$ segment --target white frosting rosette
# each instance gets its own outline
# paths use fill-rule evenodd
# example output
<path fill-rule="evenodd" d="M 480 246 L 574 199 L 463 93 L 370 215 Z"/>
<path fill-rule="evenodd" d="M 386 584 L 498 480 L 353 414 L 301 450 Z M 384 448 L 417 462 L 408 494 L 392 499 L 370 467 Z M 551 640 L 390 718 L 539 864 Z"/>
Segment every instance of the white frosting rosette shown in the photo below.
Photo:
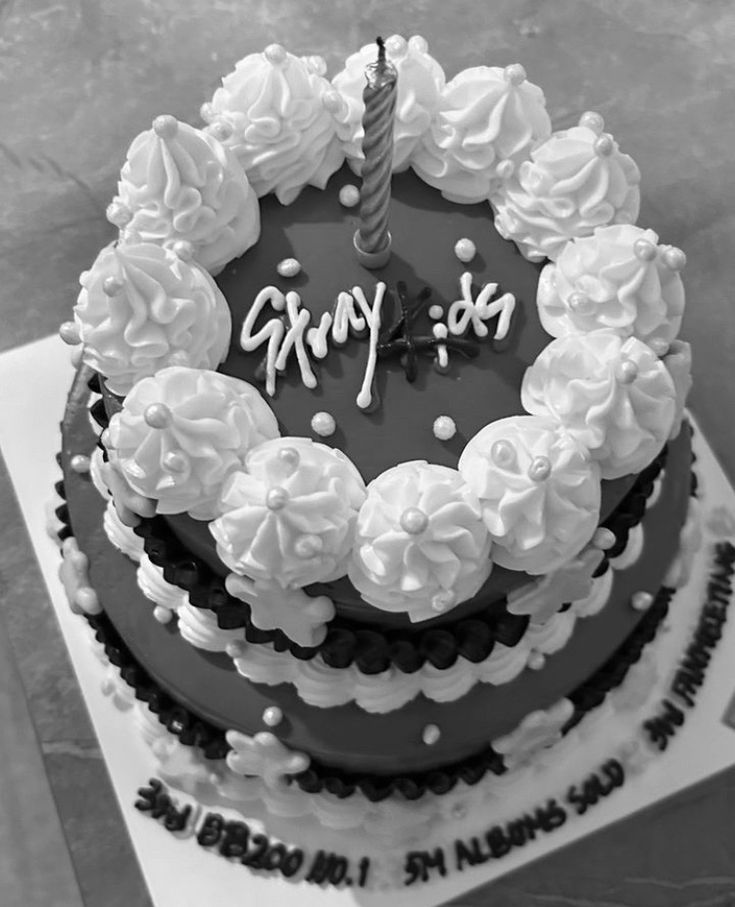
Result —
<path fill-rule="evenodd" d="M 351 461 L 340 451 L 301 437 L 284 437 L 261 444 L 249 453 L 243 470 L 233 474 L 223 489 L 219 506 L 220 515 L 210 526 L 220 559 L 236 573 L 257 580 L 278 582 L 284 587 L 302 587 L 316 582 L 332 580 L 346 573 L 346 562 L 352 546 L 357 515 L 365 497 L 365 484 Z"/>
<path fill-rule="evenodd" d="M 109 389 L 119 395 L 127 394 L 137 381 L 173 364 L 186 364 L 196 368 L 215 368 L 226 356 L 231 338 L 231 315 L 226 300 L 208 273 L 193 262 L 183 261 L 173 252 L 151 243 L 125 245 L 112 243 L 101 250 L 91 268 L 80 275 L 81 289 L 73 312 L 83 346 L 83 361 L 106 377 Z"/>
<path fill-rule="evenodd" d="M 490 558 L 491 540 L 482 519 L 481 504 L 456 470 L 422 461 L 411 461 L 388 469 L 368 485 L 367 496 L 358 516 L 353 554 L 348 573 L 350 579 L 366 601 L 382 610 L 406 612 L 412 622 L 427 620 L 469 598 L 477 592 L 489 575 L 492 567 Z"/>
<path fill-rule="evenodd" d="M 440 95 L 445 85 L 445 74 L 437 61 L 429 55 L 427 42 L 421 36 L 413 36 L 407 41 L 399 35 L 393 35 L 385 41 L 386 58 L 397 70 L 397 94 L 394 124 L 393 171 L 401 171 L 406 169 L 415 150 L 428 129 L 440 103 Z M 348 57 L 343 70 L 334 77 L 332 83 L 338 94 L 334 108 L 337 130 L 349 162 L 355 171 L 359 172 L 363 160 L 362 143 L 364 133 L 362 122 L 364 111 L 363 91 L 366 83 L 365 68 L 377 61 L 377 48 L 375 42 L 362 47 L 360 51 Z"/>
<path fill-rule="evenodd" d="M 258 201 L 239 162 L 216 137 L 167 115 L 155 118 L 151 129 L 138 135 L 129 148 L 118 185 L 118 195 L 108 213 L 112 221 L 123 228 L 123 237 L 136 236 L 145 241 L 171 245 L 183 256 L 192 254 L 203 267 L 215 274 L 234 258 L 239 257 L 258 240 L 260 233 L 260 218 Z"/>
<path fill-rule="evenodd" d="M 484 519 L 494 543 L 493 558 L 496 563 L 509 569 L 539 574 L 556 569 L 578 553 L 593 535 L 599 520 L 600 494 L 599 467 L 571 435 L 563 431 L 555 421 L 544 417 L 524 415 L 505 418 L 485 426 L 466 445 L 458 463 L 459 472 L 480 500 Z"/>
<path fill-rule="evenodd" d="M 606 328 L 614 330 L 622 336 L 633 336 L 663 348 L 675 338 L 680 328 L 685 304 L 684 288 L 679 272 L 685 262 L 684 254 L 672 246 L 659 246 L 656 232 L 627 224 L 597 228 L 591 236 L 573 239 L 566 245 L 555 263 L 546 265 L 539 280 L 537 299 L 539 316 L 544 329 L 554 337 L 576 332 Z"/>
<path fill-rule="evenodd" d="M 306 185 L 313 185 L 323 189 L 329 178 L 343 163 L 344 153 L 335 131 L 335 123 L 323 100 L 331 85 L 323 76 L 325 67 L 321 58 L 299 58 L 289 53 L 280 45 L 272 44 L 261 53 L 250 54 L 238 62 L 233 72 L 224 77 L 211 102 L 203 108 L 202 114 L 211 124 L 211 128 L 237 156 L 258 196 L 273 192 L 283 205 L 291 204 Z"/>
<path fill-rule="evenodd" d="M 506 181 L 492 201 L 496 211 L 495 226 L 503 237 L 514 241 L 523 255 L 530 260 L 556 259 L 569 239 L 591 234 L 596 227 L 617 223 L 634 223 L 638 217 L 640 198 L 639 186 L 640 174 L 634 160 L 620 151 L 612 136 L 602 132 L 602 119 L 596 114 L 584 114 L 577 127 L 554 133 L 531 151 L 531 159 L 521 164 L 516 178 Z"/>
<path fill-rule="evenodd" d="M 553 418 L 584 447 L 599 464 L 602 479 L 611 479 L 642 470 L 660 450 L 670 433 L 674 420 L 676 395 L 672 379 L 663 363 L 648 346 L 633 337 L 624 339 L 612 331 L 600 330 L 585 334 L 572 334 L 555 340 L 544 349 L 525 373 L 521 390 L 522 405 L 530 414 Z"/>
<path fill-rule="evenodd" d="M 532 146 L 551 134 L 551 122 L 545 108 L 545 100 L 541 88 L 526 80 L 525 70 L 518 63 L 504 68 L 481 66 L 464 69 L 446 85 L 441 95 L 440 108 L 429 131 L 424 134 L 411 160 L 412 167 L 424 181 L 440 190 L 444 197 L 457 203 L 474 203 L 487 200 L 504 179 L 508 179 L 522 162 L 528 159 Z"/>
<path fill-rule="evenodd" d="M 675 413 L 670 435 L 672 439 L 678 436 L 681 428 L 687 396 L 692 386 L 691 368 L 692 364 L 691 347 L 689 343 L 679 340 L 674 340 L 671 344 L 667 353 L 663 358 L 663 362 L 672 379 L 675 391 Z"/>
<path fill-rule="evenodd" d="M 156 501 L 156 512 L 164 514 L 188 512 L 194 519 L 210 520 L 217 514 L 216 505 L 223 483 L 230 472 L 242 467 L 249 450 L 264 441 L 278 437 L 279 432 L 275 416 L 256 388 L 244 381 L 206 370 L 171 367 L 137 383 L 125 400 L 122 410 L 110 419 L 108 448 L 111 462 L 134 491 Z"/>

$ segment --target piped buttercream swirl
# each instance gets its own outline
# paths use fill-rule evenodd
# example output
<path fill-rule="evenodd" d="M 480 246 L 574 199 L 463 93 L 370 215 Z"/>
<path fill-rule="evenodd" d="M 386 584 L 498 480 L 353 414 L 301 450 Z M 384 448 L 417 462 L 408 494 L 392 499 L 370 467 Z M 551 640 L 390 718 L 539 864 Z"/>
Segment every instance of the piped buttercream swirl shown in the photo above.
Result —
<path fill-rule="evenodd" d="M 521 390 L 521 400 L 527 412 L 555 420 L 582 445 L 587 448 L 599 465 L 602 479 L 611 479 L 639 471 L 649 463 L 662 447 L 671 430 L 675 413 L 675 391 L 673 381 L 664 365 L 647 345 L 633 337 L 624 339 L 612 331 L 602 330 L 584 334 L 572 334 L 555 340 L 545 348 L 525 373 Z"/>
<path fill-rule="evenodd" d="M 284 587 L 302 587 L 316 582 L 332 580 L 344 574 L 353 539 L 357 514 L 365 497 L 365 484 L 351 461 L 340 451 L 301 437 L 286 437 L 262 443 L 248 454 L 243 471 L 234 473 L 223 488 L 219 508 L 220 515 L 210 526 L 220 558 L 234 572 L 256 580 L 279 583 Z"/>
<path fill-rule="evenodd" d="M 457 203 L 473 203 L 485 200 L 528 159 L 533 145 L 551 134 L 551 122 L 545 108 L 545 100 L 541 88 L 526 80 L 524 68 L 517 64 L 505 68 L 481 66 L 465 69 L 453 78 L 442 90 L 439 109 L 432 122 L 431 128 L 424 134 L 411 159 L 412 167 L 424 181 L 440 190 L 444 197 Z"/>
<path fill-rule="evenodd" d="M 322 77 L 325 67 L 321 58 L 298 58 L 279 45 L 271 45 L 262 53 L 250 54 L 238 62 L 233 72 L 224 77 L 211 102 L 203 111 L 213 130 L 222 136 L 224 142 L 237 156 L 258 196 L 273 192 L 283 205 L 291 204 L 306 185 L 313 185 L 323 189 L 329 178 L 343 163 L 344 153 L 336 133 L 334 119 L 324 103 L 325 94 L 330 91 L 329 82 Z"/>
<path fill-rule="evenodd" d="M 520 165 L 517 176 L 505 182 L 493 200 L 496 211 L 495 226 L 504 238 L 513 240 L 526 258 L 536 262 L 545 258 L 555 261 L 569 239 L 591 234 L 596 227 L 617 223 L 634 223 L 638 217 L 640 198 L 639 186 L 640 174 L 634 160 L 620 151 L 612 137 L 584 124 L 561 132 L 556 132 L 532 149 L 529 160 Z"/>
<path fill-rule="evenodd" d="M 539 281 L 537 300 L 540 320 L 545 330 L 555 337 L 579 331 L 585 332 L 603 328 L 614 330 L 622 336 L 634 336 L 646 342 L 670 343 L 678 334 L 684 310 L 685 294 L 679 271 L 682 260 L 678 251 L 668 246 L 659 246 L 657 233 L 628 224 L 597 228 L 591 236 L 574 239 L 566 245 L 555 263 L 545 266 Z"/>
<path fill-rule="evenodd" d="M 197 264 L 180 259 L 173 251 L 152 243 L 110 244 L 102 249 L 91 268 L 80 276 L 81 289 L 73 313 L 83 342 L 83 361 L 106 377 L 109 389 L 120 396 L 128 393 L 136 382 L 170 365 L 186 363 L 194 368 L 214 368 L 226 357 L 231 335 L 231 316 L 226 300 L 208 273 Z"/>
<path fill-rule="evenodd" d="M 599 468 L 580 445 L 552 419 L 535 416 L 513 416 L 487 425 L 468 442 L 459 460 L 459 472 L 480 500 L 484 519 L 494 543 L 493 558 L 496 563 L 513 570 L 523 570 L 532 574 L 540 574 L 557 568 L 580 551 L 593 535 L 599 520 L 600 494 Z"/>
<path fill-rule="evenodd" d="M 259 239 L 260 219 L 258 201 L 239 162 L 215 136 L 178 121 L 173 116 L 162 116 L 155 119 L 152 128 L 138 135 L 131 145 L 121 172 L 115 204 L 131 215 L 123 230 L 123 237 L 136 236 L 145 241 L 175 246 L 192 254 L 203 267 L 215 275 L 232 259 L 240 256 Z"/>
<path fill-rule="evenodd" d="M 480 503 L 456 470 L 422 461 L 414 461 L 400 464 L 386 471 L 369 484 L 366 499 L 359 513 L 349 578 L 366 601 L 382 610 L 406 612 L 413 623 L 429 619 L 473 596 L 491 573 L 490 537 L 482 519 Z"/>
<path fill-rule="evenodd" d="M 225 479 L 234 469 L 241 469 L 249 450 L 264 441 L 278 436 L 278 426 L 274 415 L 257 390 L 246 382 L 210 371 L 171 366 L 137 383 L 125 400 L 122 410 L 111 418 L 109 428 L 109 446 L 110 460 L 132 488 L 141 495 L 155 500 L 157 513 L 188 513 L 196 519 L 210 520 L 217 514 L 216 504 Z"/>
<path fill-rule="evenodd" d="M 397 172 L 406 169 L 417 146 L 428 130 L 440 104 L 440 95 L 445 85 L 445 75 L 441 66 L 428 52 L 428 44 L 421 36 L 413 36 L 408 41 L 399 35 L 393 35 L 385 41 L 386 56 L 397 72 L 397 96 L 394 123 L 393 170 Z M 334 113 L 338 133 L 351 166 L 359 173 L 363 159 L 362 144 L 364 133 L 362 125 L 364 110 L 363 92 L 366 83 L 365 68 L 377 60 L 377 46 L 372 42 L 347 58 L 344 69 L 333 78 L 332 83 L 337 93 Z"/>

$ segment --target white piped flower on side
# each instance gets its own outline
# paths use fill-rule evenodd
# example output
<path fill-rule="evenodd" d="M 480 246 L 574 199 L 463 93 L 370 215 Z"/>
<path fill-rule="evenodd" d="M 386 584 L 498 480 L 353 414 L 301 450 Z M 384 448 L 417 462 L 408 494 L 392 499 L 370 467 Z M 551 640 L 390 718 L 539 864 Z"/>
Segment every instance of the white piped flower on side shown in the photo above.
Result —
<path fill-rule="evenodd" d="M 587 452 L 552 419 L 534 416 L 513 416 L 487 425 L 468 442 L 459 460 L 458 470 L 480 500 L 483 516 L 494 543 L 493 560 L 508 569 L 540 574 L 556 569 L 580 551 L 594 534 L 599 518 L 600 496 L 599 466 L 591 461 Z"/>
<path fill-rule="evenodd" d="M 660 356 L 679 332 L 685 305 L 685 294 L 680 272 L 686 262 L 683 253 L 674 247 L 659 245 L 657 233 L 628 224 L 597 228 L 591 236 L 574 238 L 563 249 L 556 262 L 545 267 L 539 280 L 537 299 L 539 316 L 544 329 L 554 337 L 580 332 L 588 332 L 602 328 L 612 330 L 624 337 L 634 336 L 650 344 Z"/>
<path fill-rule="evenodd" d="M 110 219 L 122 228 L 123 239 L 134 235 L 144 241 L 172 246 L 181 256 L 191 254 L 200 265 L 215 275 L 232 259 L 240 256 L 258 240 L 260 233 L 260 216 L 258 202 L 241 165 L 226 147 L 213 135 L 176 120 L 173 116 L 166 115 L 155 118 L 151 129 L 138 135 L 131 145 L 118 182 L 118 196 L 108 210 Z"/>
<path fill-rule="evenodd" d="M 556 339 L 543 350 L 524 375 L 521 391 L 522 404 L 530 414 L 552 418 L 589 451 L 593 459 L 599 463 L 602 479 L 612 479 L 642 470 L 661 449 L 671 431 L 675 415 L 675 387 L 664 364 L 647 345 L 633 337 L 623 339 L 613 331 L 600 330 L 586 334 L 572 334 Z"/>
<path fill-rule="evenodd" d="M 306 770 L 310 763 L 309 757 L 303 753 L 290 750 L 272 732 L 260 732 L 252 736 L 232 730 L 226 732 L 227 743 L 233 748 L 226 758 L 227 765 L 234 772 L 240 775 L 261 777 L 268 788 L 282 787 L 286 776 L 298 774 Z"/>
<path fill-rule="evenodd" d="M 225 479 L 233 470 L 241 468 L 249 451 L 263 441 L 279 436 L 275 416 L 256 388 L 241 380 L 205 370 L 171 367 L 137 383 L 124 402 L 122 410 L 111 418 L 108 432 L 110 461 L 134 491 L 156 502 L 156 511 L 163 514 L 187 512 L 196 519 L 211 520 L 217 513 L 216 504 Z"/>
<path fill-rule="evenodd" d="M 326 624 L 334 617 L 335 609 L 331 600 L 326 596 L 311 596 L 302 590 L 285 588 L 276 581 L 255 581 L 233 573 L 228 575 L 225 581 L 227 592 L 250 605 L 252 624 L 263 630 L 279 629 L 297 644 L 306 647 L 318 646 L 326 636 Z"/>
<path fill-rule="evenodd" d="M 595 114 L 584 114 L 578 126 L 554 134 L 534 147 L 528 160 L 521 163 L 516 177 L 506 181 L 492 201 L 496 211 L 495 225 L 501 236 L 514 241 L 523 255 L 530 260 L 557 259 L 569 239 L 591 234 L 597 227 L 613 224 L 632 224 L 637 220 L 640 200 L 640 173 L 633 159 L 622 153 L 611 135 L 602 132 L 602 118 Z"/>
<path fill-rule="evenodd" d="M 548 709 L 535 711 L 525 717 L 518 727 L 510 733 L 491 742 L 493 749 L 504 757 L 505 763 L 509 771 L 529 764 L 544 750 L 550 748 L 562 739 L 562 730 L 574 713 L 573 703 L 567 698 L 560 700 Z"/>
<path fill-rule="evenodd" d="M 339 451 L 301 437 L 288 437 L 265 442 L 251 451 L 245 462 L 244 470 L 234 473 L 223 489 L 219 505 L 219 516 L 210 526 L 220 558 L 234 573 L 267 583 L 276 580 L 282 587 L 295 588 L 331 580 L 344 574 L 352 543 L 357 513 L 365 498 L 364 482 L 351 461 Z"/>
<path fill-rule="evenodd" d="M 359 513 L 349 577 L 364 599 L 381 610 L 406 612 L 413 623 L 430 619 L 470 598 L 478 591 L 491 572 L 490 538 L 482 519 L 480 503 L 457 471 L 421 460 L 401 464 L 386 471 L 369 484 L 366 499 Z"/>
<path fill-rule="evenodd" d="M 231 316 L 226 300 L 208 273 L 197 264 L 183 260 L 174 251 L 149 243 L 111 244 L 103 248 L 90 269 L 80 276 L 81 289 L 74 309 L 75 325 L 83 347 L 83 360 L 107 378 L 108 389 L 119 395 L 127 394 L 137 381 L 171 365 L 186 365 L 196 368 L 216 368 L 228 352 L 231 334 Z"/>
<path fill-rule="evenodd" d="M 533 146 L 551 134 L 551 123 L 545 108 L 545 98 L 540 88 L 527 80 L 524 68 L 517 63 L 503 68 L 482 66 L 465 69 L 453 78 L 442 91 L 439 109 L 428 132 L 424 135 L 411 160 L 413 168 L 423 180 L 441 191 L 442 195 L 451 201 L 468 204 L 487 200 L 530 154 Z"/>

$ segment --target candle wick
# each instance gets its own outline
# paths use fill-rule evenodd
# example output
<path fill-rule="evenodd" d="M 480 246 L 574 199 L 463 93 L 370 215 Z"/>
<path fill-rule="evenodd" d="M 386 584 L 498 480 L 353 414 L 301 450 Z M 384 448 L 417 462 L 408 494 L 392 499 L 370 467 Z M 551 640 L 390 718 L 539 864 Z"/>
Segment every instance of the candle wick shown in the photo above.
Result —
<path fill-rule="evenodd" d="M 376 37 L 376 42 L 378 46 L 378 54 L 377 65 L 380 67 L 385 66 L 386 62 L 386 56 L 385 43 L 384 39 L 380 36 Z"/>

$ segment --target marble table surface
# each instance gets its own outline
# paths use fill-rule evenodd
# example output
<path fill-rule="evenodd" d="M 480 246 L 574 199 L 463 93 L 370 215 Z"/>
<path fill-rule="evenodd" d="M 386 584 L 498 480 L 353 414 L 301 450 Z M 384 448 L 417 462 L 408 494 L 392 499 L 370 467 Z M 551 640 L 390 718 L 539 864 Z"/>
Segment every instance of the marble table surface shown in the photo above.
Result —
<path fill-rule="evenodd" d="M 492 0 L 405 0 L 401 3 L 349 0 L 0 0 L 0 351 L 52 333 L 70 315 L 79 275 L 113 233 L 103 215 L 130 139 L 162 111 L 196 123 L 200 104 L 239 57 L 277 40 L 296 53 L 322 53 L 334 74 L 344 55 L 381 33 L 423 34 L 449 75 L 468 65 L 524 63 L 532 79 L 544 87 L 555 128 L 571 126 L 584 109 L 597 109 L 644 173 L 641 223 L 687 251 L 688 310 L 682 334 L 694 345 L 696 386 L 690 402 L 731 477 L 735 476 L 735 390 L 730 382 L 735 346 L 734 280 L 735 8 L 730 0 Z M 101 757 L 25 535 L 5 470 L 0 461 L 0 867 L 2 907 L 119 907 L 149 903 L 114 801 Z M 735 904 L 735 769 L 461 900 L 463 907 L 493 903 L 510 907 L 628 907 L 711 907 Z"/>

